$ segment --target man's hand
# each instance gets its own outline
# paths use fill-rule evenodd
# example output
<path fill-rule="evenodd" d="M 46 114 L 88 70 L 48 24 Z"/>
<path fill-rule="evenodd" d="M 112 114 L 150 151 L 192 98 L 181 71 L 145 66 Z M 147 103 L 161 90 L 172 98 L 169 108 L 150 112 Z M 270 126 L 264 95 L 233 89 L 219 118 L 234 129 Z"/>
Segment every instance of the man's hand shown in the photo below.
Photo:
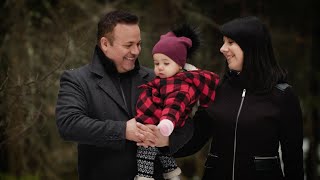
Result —
<path fill-rule="evenodd" d="M 149 147 L 147 146 L 156 147 L 161 147 L 168 146 L 169 144 L 169 137 L 167 136 L 163 136 L 160 132 L 159 128 L 157 126 L 153 125 L 144 125 L 140 123 L 137 123 L 136 125 L 139 130 L 139 136 L 142 141 L 143 142 L 138 142 L 137 145 L 140 146 Z"/>
<path fill-rule="evenodd" d="M 133 119 L 128 120 L 126 124 L 126 139 L 128 140 L 137 142 L 137 143 L 141 142 L 145 139 L 144 135 L 139 133 L 138 129 L 136 123 L 137 125 L 137 123 L 135 118 L 131 118 Z"/>

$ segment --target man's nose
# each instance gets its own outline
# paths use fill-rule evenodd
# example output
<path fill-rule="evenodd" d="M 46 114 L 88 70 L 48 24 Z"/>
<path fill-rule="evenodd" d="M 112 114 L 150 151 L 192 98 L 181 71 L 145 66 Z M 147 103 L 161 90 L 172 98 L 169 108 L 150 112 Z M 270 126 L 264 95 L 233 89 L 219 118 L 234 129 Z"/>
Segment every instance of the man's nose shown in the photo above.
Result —
<path fill-rule="evenodd" d="M 133 46 L 131 49 L 131 54 L 138 55 L 139 55 L 140 51 L 140 50 L 139 46 Z"/>

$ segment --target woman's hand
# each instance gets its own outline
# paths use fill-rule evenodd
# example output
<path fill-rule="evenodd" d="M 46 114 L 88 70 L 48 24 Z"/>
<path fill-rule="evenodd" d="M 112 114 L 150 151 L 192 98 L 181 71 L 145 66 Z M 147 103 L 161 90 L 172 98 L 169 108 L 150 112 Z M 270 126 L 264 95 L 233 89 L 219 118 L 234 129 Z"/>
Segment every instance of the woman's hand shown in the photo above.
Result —
<path fill-rule="evenodd" d="M 148 124 L 145 125 L 138 122 L 137 121 L 137 125 L 139 133 L 138 135 L 142 141 L 137 143 L 138 146 L 142 146 L 147 147 L 151 146 L 152 147 L 161 147 L 168 146 L 169 144 L 169 137 L 167 136 L 163 136 L 160 132 L 160 131 L 156 125 L 152 125 Z"/>

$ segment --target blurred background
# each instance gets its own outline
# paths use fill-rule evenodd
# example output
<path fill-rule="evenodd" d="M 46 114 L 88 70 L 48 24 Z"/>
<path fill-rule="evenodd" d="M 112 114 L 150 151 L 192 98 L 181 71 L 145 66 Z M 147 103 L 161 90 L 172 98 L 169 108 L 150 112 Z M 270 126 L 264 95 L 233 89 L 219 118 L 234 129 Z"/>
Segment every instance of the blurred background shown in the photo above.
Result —
<path fill-rule="evenodd" d="M 0 0 L 0 7 L 0 180 L 73 180 L 77 179 L 77 163 L 76 144 L 64 141 L 59 137 L 55 123 L 55 106 L 59 85 L 59 78 L 64 69 L 76 68 L 90 62 L 96 41 L 96 27 L 100 16 L 106 12 L 117 9 L 129 10 L 140 17 L 140 25 L 142 32 L 142 51 L 139 59 L 141 64 L 152 67 L 151 50 L 160 35 L 168 31 L 172 25 L 183 22 L 187 22 L 198 27 L 202 36 L 202 45 L 199 51 L 189 62 L 201 68 L 213 71 L 220 74 L 223 69 L 225 61 L 219 51 L 222 40 L 216 28 L 221 24 L 238 16 L 249 15 L 255 15 L 261 18 L 270 28 L 276 55 L 280 62 L 289 72 L 289 79 L 291 84 L 300 98 L 303 112 L 304 128 L 304 152 L 306 180 L 316 180 L 320 177 L 319 148 L 320 126 L 319 122 L 320 110 L 319 91 L 320 79 L 319 42 L 319 25 L 315 20 L 316 13 L 315 9 L 316 3 L 309 0 L 268 0 L 158 0 L 62 0 Z M 182 167 L 184 179 L 200 179 L 208 147 L 207 145 L 198 153 L 189 157 L 178 159 L 178 164 Z"/>

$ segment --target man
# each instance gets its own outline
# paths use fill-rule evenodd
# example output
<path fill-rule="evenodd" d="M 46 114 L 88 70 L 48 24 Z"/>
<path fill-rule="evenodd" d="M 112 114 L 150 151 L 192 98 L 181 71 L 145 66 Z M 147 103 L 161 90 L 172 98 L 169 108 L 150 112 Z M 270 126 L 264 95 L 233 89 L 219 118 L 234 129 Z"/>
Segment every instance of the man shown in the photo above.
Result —
<path fill-rule="evenodd" d="M 104 15 L 98 23 L 97 42 L 94 52 L 93 59 L 91 63 L 77 69 L 65 71 L 61 76 L 60 85 L 56 109 L 56 116 L 57 124 L 61 137 L 68 141 L 73 141 L 78 143 L 78 171 L 80 180 L 88 180 L 111 179 L 124 180 L 133 179 L 137 172 L 136 161 L 136 143 L 141 143 L 144 145 L 157 145 L 158 137 L 159 133 L 154 133 L 147 137 L 145 132 L 156 132 L 144 126 L 142 132 L 141 125 L 139 129 L 134 118 L 136 101 L 140 92 L 138 86 L 147 82 L 154 77 L 153 70 L 140 66 L 137 59 L 141 49 L 141 42 L 140 31 L 138 23 L 138 17 L 127 12 L 119 11 L 114 11 Z M 169 142 L 170 151 L 174 152 L 182 146 L 192 135 L 192 127 L 187 125 L 171 135 Z"/>

